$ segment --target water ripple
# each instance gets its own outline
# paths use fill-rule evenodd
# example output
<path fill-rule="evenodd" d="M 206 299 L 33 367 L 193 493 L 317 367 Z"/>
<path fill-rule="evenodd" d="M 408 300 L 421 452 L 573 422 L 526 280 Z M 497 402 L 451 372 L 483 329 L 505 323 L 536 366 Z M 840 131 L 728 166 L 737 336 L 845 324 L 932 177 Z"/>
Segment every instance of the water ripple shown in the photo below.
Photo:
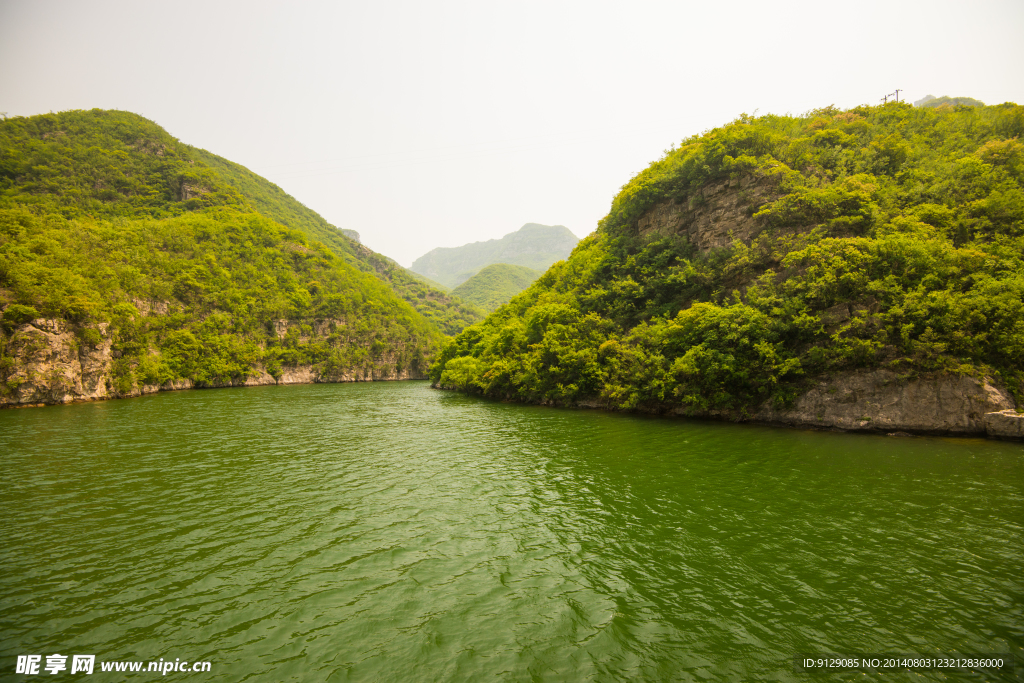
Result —
<path fill-rule="evenodd" d="M 5 677 L 18 654 L 83 653 L 107 660 L 177 658 L 213 661 L 211 680 L 342 681 L 803 679 L 791 670 L 793 654 L 836 652 L 1024 652 L 1023 448 L 1018 444 L 942 439 L 900 440 L 505 405 L 431 390 L 419 382 L 255 388 L 161 394 L 135 400 L 0 412 L 3 498 L 2 655 Z"/>

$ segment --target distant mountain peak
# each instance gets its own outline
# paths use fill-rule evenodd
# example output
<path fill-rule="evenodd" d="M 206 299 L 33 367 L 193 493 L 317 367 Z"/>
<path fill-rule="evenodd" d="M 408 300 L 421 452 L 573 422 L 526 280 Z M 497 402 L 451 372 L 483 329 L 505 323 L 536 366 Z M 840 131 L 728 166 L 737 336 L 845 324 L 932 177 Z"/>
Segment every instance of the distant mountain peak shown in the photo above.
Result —
<path fill-rule="evenodd" d="M 456 287 L 490 264 L 501 263 L 522 266 L 544 272 L 551 264 L 568 257 L 579 240 L 569 229 L 561 225 L 552 226 L 535 223 L 526 223 L 516 231 L 506 234 L 502 238 L 476 242 L 457 247 L 439 247 L 418 258 L 412 265 L 411 270 L 449 287 Z"/>
<path fill-rule="evenodd" d="M 914 107 L 938 107 L 944 105 L 949 105 L 954 106 L 959 105 L 976 106 L 974 107 L 984 106 L 984 102 L 968 97 L 952 97 L 948 96 L 936 97 L 929 94 L 920 100 L 914 102 Z"/>

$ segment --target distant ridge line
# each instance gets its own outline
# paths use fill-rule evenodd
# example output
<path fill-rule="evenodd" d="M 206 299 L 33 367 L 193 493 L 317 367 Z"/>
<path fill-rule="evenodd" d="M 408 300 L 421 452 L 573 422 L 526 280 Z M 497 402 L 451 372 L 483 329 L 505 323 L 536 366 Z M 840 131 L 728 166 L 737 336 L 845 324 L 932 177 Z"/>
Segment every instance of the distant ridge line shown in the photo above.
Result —
<path fill-rule="evenodd" d="M 579 240 L 569 229 L 561 225 L 552 226 L 535 223 L 526 223 L 519 230 L 506 234 L 502 238 L 475 242 L 456 247 L 437 247 L 414 261 L 410 270 L 452 288 L 461 284 L 485 267 L 497 263 L 503 263 L 520 266 L 543 272 L 555 262 L 567 258 Z"/>

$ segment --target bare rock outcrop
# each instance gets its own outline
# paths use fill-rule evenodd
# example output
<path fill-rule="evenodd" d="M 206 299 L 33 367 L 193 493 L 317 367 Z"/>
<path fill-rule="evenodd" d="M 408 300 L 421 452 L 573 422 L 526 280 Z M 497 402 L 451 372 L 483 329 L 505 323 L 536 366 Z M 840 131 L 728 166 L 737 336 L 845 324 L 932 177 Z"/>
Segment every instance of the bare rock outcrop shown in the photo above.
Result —
<path fill-rule="evenodd" d="M 938 373 L 905 381 L 887 369 L 848 371 L 821 378 L 788 408 L 780 410 L 765 404 L 753 414 L 728 410 L 695 411 L 691 408 L 661 405 L 641 406 L 640 411 L 686 417 L 703 417 L 739 422 L 753 421 L 768 424 L 848 431 L 882 432 L 894 437 L 915 434 L 974 435 L 1024 440 L 1024 413 L 1017 413 L 1013 397 L 990 379 Z M 610 407 L 599 398 L 592 397 L 574 402 L 575 407 L 602 409 Z"/>
<path fill-rule="evenodd" d="M 1014 401 L 1010 395 L 987 379 L 944 374 L 920 377 L 903 382 L 891 371 L 878 369 L 870 371 L 853 371 L 841 373 L 825 378 L 797 399 L 792 408 L 785 410 L 764 407 L 753 418 L 759 421 L 804 426 L 835 428 L 846 430 L 956 434 L 990 434 L 989 425 L 998 423 L 987 414 L 1014 409 Z"/>
<path fill-rule="evenodd" d="M 196 384 L 192 379 L 175 379 L 162 384 L 139 384 L 119 393 L 112 375 L 113 353 L 106 323 L 88 327 L 75 327 L 63 320 L 36 319 L 15 328 L 6 343 L 5 354 L 14 363 L 4 375 L 0 364 L 0 407 L 33 406 L 140 396 L 157 392 L 199 388 L 412 379 L 425 379 L 423 369 L 402 366 L 398 352 L 386 353 L 361 367 L 345 369 L 328 374 L 311 365 L 285 366 L 274 375 L 262 367 L 253 368 L 247 376 Z M 346 323 L 336 320 L 315 320 L 310 325 L 314 335 L 324 336 Z M 279 337 L 286 336 L 290 325 L 288 321 L 276 321 L 275 330 Z"/>
<path fill-rule="evenodd" d="M 757 208 L 774 198 L 769 184 L 754 175 L 747 174 L 740 177 L 709 183 L 687 201 L 680 203 L 674 200 L 660 202 L 646 212 L 638 221 L 638 230 L 642 236 L 684 236 L 703 252 L 730 245 L 734 239 L 750 241 L 762 228 L 752 215 Z"/>
<path fill-rule="evenodd" d="M 1015 439 L 1024 439 L 1024 414 L 1019 413 L 1013 408 L 985 414 L 984 418 L 986 433 L 990 436 L 998 438 Z"/>
<path fill-rule="evenodd" d="M 319 377 L 311 366 L 297 366 L 290 368 L 285 368 L 277 381 L 278 384 L 303 384 L 314 383 L 318 381 Z"/>
<path fill-rule="evenodd" d="M 193 183 L 182 182 L 180 186 L 179 193 L 180 201 L 187 201 L 194 198 L 200 197 L 211 192 L 210 188 L 204 185 Z"/>
<path fill-rule="evenodd" d="M 7 405 L 45 403 L 64 403 L 76 400 L 96 400 L 110 397 L 106 380 L 111 361 L 110 340 L 106 334 L 106 323 L 90 328 L 98 333 L 99 342 L 94 344 L 78 339 L 73 330 L 64 320 L 36 319 L 17 327 L 8 342 L 7 353 L 17 361 L 0 388 L 0 406 Z"/>

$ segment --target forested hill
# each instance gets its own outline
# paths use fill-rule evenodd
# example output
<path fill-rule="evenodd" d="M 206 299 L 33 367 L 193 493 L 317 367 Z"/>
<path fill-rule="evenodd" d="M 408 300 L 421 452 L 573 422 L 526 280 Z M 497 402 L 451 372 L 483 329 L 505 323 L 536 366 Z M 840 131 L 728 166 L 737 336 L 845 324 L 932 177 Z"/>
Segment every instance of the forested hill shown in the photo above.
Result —
<path fill-rule="evenodd" d="M 523 293 L 449 343 L 431 374 L 437 384 L 492 396 L 539 402 L 592 403 L 625 409 L 740 415 L 771 407 L 782 410 L 816 386 L 818 378 L 878 371 L 872 377 L 891 378 L 892 391 L 923 378 L 986 378 L 1021 401 L 1024 385 L 1024 108 L 1018 105 L 913 107 L 903 102 L 843 111 L 829 107 L 801 116 L 747 116 L 684 141 L 625 184 L 597 231 Z M 858 407 L 857 391 L 839 387 L 840 397 Z"/>
<path fill-rule="evenodd" d="M 0 392 L 7 397 L 42 391 L 47 402 L 64 390 L 74 398 L 77 390 L 67 354 L 110 354 L 105 381 L 114 393 L 130 393 L 139 386 L 187 380 L 199 384 L 240 383 L 258 375 L 279 377 L 290 368 L 304 367 L 317 378 L 413 376 L 424 371 L 443 337 L 482 317 L 478 311 L 429 286 L 389 260 L 364 248 L 269 182 L 231 162 L 179 142 L 154 123 L 128 112 L 92 110 L 7 119 L 0 124 L 0 307 L 3 311 L 0 341 Z M 32 327 L 35 319 L 47 320 L 48 332 Z"/>
<path fill-rule="evenodd" d="M 231 207 L 240 211 L 255 211 L 330 247 L 346 264 L 381 277 L 395 292 L 449 335 L 482 318 L 480 312 L 428 285 L 390 260 L 366 249 L 272 183 L 241 166 L 206 151 L 179 142 L 156 124 L 129 112 L 92 110 L 7 119 L 0 128 L 3 153 L 0 163 L 0 190 L 5 204 L 33 205 L 37 212 L 55 213 L 67 218 L 164 218 L 215 207 Z"/>
<path fill-rule="evenodd" d="M 501 263 L 496 263 L 485 267 L 453 290 L 453 294 L 489 312 L 494 310 L 525 289 L 543 274 L 542 272 L 525 267 Z"/>
<path fill-rule="evenodd" d="M 374 273 L 393 288 L 395 292 L 448 335 L 454 335 L 467 326 L 482 319 L 483 313 L 460 299 L 430 285 L 391 259 L 368 249 L 351 236 L 331 225 L 316 213 L 285 193 L 279 187 L 241 166 L 203 150 L 190 148 L 196 158 L 208 164 L 219 176 L 236 189 L 261 213 L 284 225 L 300 229 L 312 238 L 329 246 L 350 264 L 366 272 Z"/>
<path fill-rule="evenodd" d="M 467 244 L 459 247 L 437 248 L 418 258 L 410 269 L 447 287 L 457 287 L 489 265 L 499 263 L 522 266 L 535 270 L 544 271 L 552 264 L 567 257 L 578 241 L 575 235 L 564 226 L 548 226 L 528 222 L 518 230 L 501 238 Z"/>

